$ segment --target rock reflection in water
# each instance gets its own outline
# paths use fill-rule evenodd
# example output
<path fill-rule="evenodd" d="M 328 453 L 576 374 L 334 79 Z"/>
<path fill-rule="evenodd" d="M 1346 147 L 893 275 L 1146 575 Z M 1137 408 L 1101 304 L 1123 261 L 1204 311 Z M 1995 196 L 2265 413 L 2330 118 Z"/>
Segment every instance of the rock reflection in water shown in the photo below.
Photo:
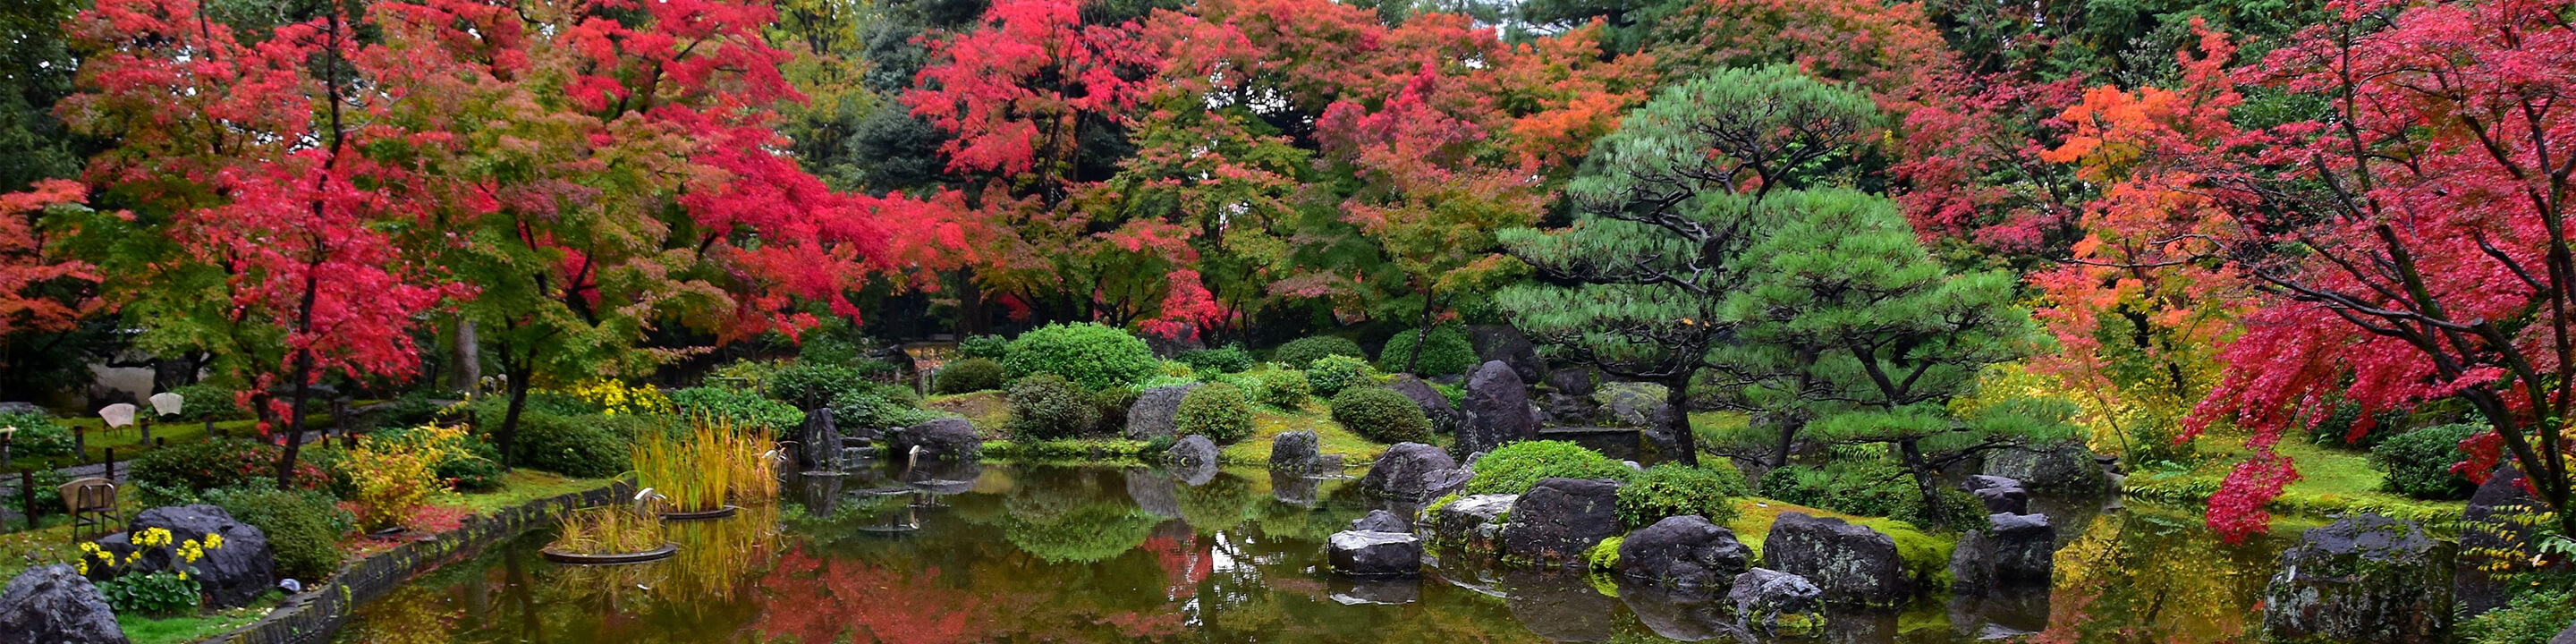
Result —
<path fill-rule="evenodd" d="M 553 535 L 541 530 L 435 573 L 361 609 L 341 642 L 801 642 L 1333 642 L 1764 641 L 1739 629 L 1720 591 L 1683 592 L 1575 569 L 1530 570 L 1447 552 L 1421 579 L 1359 580 L 1333 577 L 1325 570 L 1324 541 L 1373 508 L 1408 515 L 1421 508 L 1362 495 L 1350 481 L 1246 470 L 1214 472 L 1148 467 L 1072 467 L 926 462 L 855 468 L 847 476 L 790 478 L 791 501 L 673 531 L 682 554 L 666 562 L 603 568 L 564 567 L 536 559 L 533 551 Z M 2214 543 L 2190 512 L 2141 508 L 2095 514 L 2096 504 L 2049 508 L 2062 527 L 2056 591 L 1954 599 L 1944 594 L 1896 610 L 1835 612 L 1818 641 L 1865 643 L 1961 643 L 2036 630 L 2039 640 L 2073 642 L 2211 642 L 2242 638 L 2280 539 L 2233 547 Z"/>

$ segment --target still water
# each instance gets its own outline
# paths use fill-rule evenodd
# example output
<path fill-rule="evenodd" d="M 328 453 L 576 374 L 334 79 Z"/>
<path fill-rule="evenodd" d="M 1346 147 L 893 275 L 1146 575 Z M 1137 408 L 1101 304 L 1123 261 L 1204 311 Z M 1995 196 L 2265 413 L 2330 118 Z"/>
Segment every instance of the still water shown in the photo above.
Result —
<path fill-rule="evenodd" d="M 784 501 L 723 520 L 672 524 L 678 558 L 629 566 L 583 567 L 547 563 L 536 552 L 554 535 L 543 529 L 426 576 L 362 608 L 338 639 L 349 643 L 552 643 L 1349 642 L 1353 643 L 1736 640 L 1721 604 L 1602 576 L 1498 568 L 1454 555 L 1420 581 L 1364 582 L 1336 578 L 1324 571 L 1326 537 L 1382 502 L 1360 495 L 1349 479 L 1318 480 L 1236 469 L 1188 478 L 1145 468 L 987 465 L 937 471 L 869 472 L 789 481 Z M 2190 511 L 2134 505 L 2113 511 L 2056 509 L 2061 543 L 2053 592 L 2006 599 L 1953 600 L 1944 593 L 1900 610 L 1835 614 L 1820 641 L 1947 643 L 2020 635 L 2037 642 L 2225 642 L 2251 639 L 2260 619 L 2253 609 L 2285 538 L 2220 545 Z"/>

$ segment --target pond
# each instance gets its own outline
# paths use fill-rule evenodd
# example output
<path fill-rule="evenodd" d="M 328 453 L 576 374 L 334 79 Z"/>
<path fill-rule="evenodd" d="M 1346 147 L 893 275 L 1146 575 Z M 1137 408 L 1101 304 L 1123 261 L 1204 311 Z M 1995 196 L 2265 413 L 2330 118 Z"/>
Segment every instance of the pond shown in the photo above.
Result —
<path fill-rule="evenodd" d="M 1499 568 L 1452 554 L 1422 580 L 1366 582 L 1325 573 L 1324 540 L 1381 502 L 1360 495 L 1348 479 L 1319 480 L 1234 469 L 1195 481 L 1143 468 L 987 464 L 951 466 L 949 471 L 869 472 L 791 480 L 785 501 L 724 520 L 673 524 L 680 557 L 650 564 L 587 568 L 547 563 L 536 552 L 554 535 L 542 529 L 426 576 L 361 609 L 338 639 L 350 643 L 526 642 L 531 643 L 900 642 L 1440 642 L 1655 641 L 1725 638 L 1729 619 L 1713 603 L 1603 576 Z M 2217 642 L 2249 639 L 2260 623 L 2254 607 L 2286 538 L 2220 545 L 2192 512 L 2130 504 L 2126 509 L 2063 511 L 2054 592 L 2004 600 L 1924 599 L 1902 610 L 1836 613 L 1821 640 L 1834 642 L 1963 642 L 2034 631 L 2042 642 Z"/>

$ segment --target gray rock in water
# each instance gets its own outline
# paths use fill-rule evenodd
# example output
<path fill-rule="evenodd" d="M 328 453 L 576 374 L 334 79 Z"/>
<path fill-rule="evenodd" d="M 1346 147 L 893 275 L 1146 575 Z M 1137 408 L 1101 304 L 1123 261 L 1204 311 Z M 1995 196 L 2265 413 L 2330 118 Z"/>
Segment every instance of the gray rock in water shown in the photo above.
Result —
<path fill-rule="evenodd" d="M 2025 488 L 2021 481 L 2008 477 L 1984 474 L 1968 476 L 1961 484 L 1961 490 L 1972 492 L 1982 489 L 2003 487 L 2008 488 Z"/>
<path fill-rule="evenodd" d="M 2046 587 L 2051 580 L 2056 532 L 2045 515 L 1997 513 L 1989 516 L 1989 527 L 1965 534 L 1955 550 L 1949 567 L 1960 593 L 1977 593 L 2006 588 Z"/>
<path fill-rule="evenodd" d="M 263 532 L 254 526 L 238 522 L 218 506 L 200 504 L 147 509 L 127 525 L 129 532 L 100 540 L 101 546 L 121 557 L 132 551 L 125 538 L 134 532 L 157 528 L 169 530 L 173 544 L 190 540 L 203 540 L 209 533 L 223 536 L 222 548 L 207 548 L 203 559 L 189 565 L 173 561 L 171 547 L 146 550 L 138 569 L 145 571 L 192 569 L 190 577 L 199 582 L 212 607 L 225 608 L 245 605 L 275 585 L 274 557 Z"/>
<path fill-rule="evenodd" d="M 1466 453 L 1489 451 L 1504 444 L 1537 438 L 1538 425 L 1530 412 L 1530 403 L 1524 383 L 1507 364 L 1495 361 L 1485 363 L 1472 372 L 1466 386 L 1465 419 L 1457 435 L 1459 450 Z"/>
<path fill-rule="evenodd" d="M 1190 435 L 1182 438 L 1166 451 L 1166 460 L 1174 465 L 1189 466 L 1216 465 L 1220 454 L 1212 441 L 1201 435 Z"/>
<path fill-rule="evenodd" d="M 1546 375 L 1546 364 L 1538 355 L 1532 342 L 1517 329 L 1506 325 L 1473 325 L 1468 331 L 1479 362 L 1502 362 L 1509 366 L 1523 382 L 1538 382 Z"/>
<path fill-rule="evenodd" d="M 107 602 L 91 582 L 66 565 L 55 564 L 31 568 L 12 579 L 0 592 L 0 644 L 124 644 L 128 642 Z"/>
<path fill-rule="evenodd" d="M 833 411 L 828 407 L 822 407 L 807 412 L 797 434 L 799 444 L 797 449 L 798 465 L 810 471 L 842 471 L 845 467 L 842 437 L 835 423 Z"/>
<path fill-rule="evenodd" d="M 1151 440 L 1156 438 L 1173 436 L 1176 430 L 1176 416 L 1179 405 L 1188 393 L 1200 385 L 1195 383 L 1184 385 L 1156 388 L 1143 391 L 1129 408 L 1124 433 L 1125 437 L 1131 440 Z"/>
<path fill-rule="evenodd" d="M 1399 577 L 1419 574 L 1423 549 L 1418 539 L 1411 533 L 1352 530 L 1335 533 L 1329 539 L 1329 559 L 1332 570 L 1339 574 L 1369 577 Z"/>
<path fill-rule="evenodd" d="M 1411 374 L 1397 374 L 1388 380 L 1386 387 L 1404 395 L 1415 403 L 1432 423 L 1435 432 L 1446 434 L 1456 430 L 1462 419 L 1462 414 L 1452 402 L 1427 382 Z"/>
<path fill-rule="evenodd" d="M 1541 480 L 1517 500 L 1502 531 L 1500 541 L 1504 555 L 1529 562 L 1571 565 L 1582 563 L 1589 550 L 1602 540 L 1620 534 L 1620 524 L 1616 514 L 1616 498 L 1620 483 L 1605 479 L 1546 478 Z"/>
<path fill-rule="evenodd" d="M 1420 600 L 1422 581 L 1410 578 L 1379 578 L 1362 577 L 1335 580 L 1328 594 L 1329 599 L 1343 605 L 1399 605 L 1413 603 Z"/>
<path fill-rule="evenodd" d="M 2278 640 L 2316 639 L 2339 642 L 2401 643 L 2437 641 L 2448 629 L 2451 610 L 2447 548 L 2427 536 L 2418 524 L 2365 513 L 2306 531 L 2300 544 L 2285 551 L 2264 595 L 2264 626 Z"/>
<path fill-rule="evenodd" d="M 2458 533 L 2460 564 L 2454 567 L 2453 592 L 2461 618 L 2473 617 L 2504 605 L 2508 597 L 2507 574 L 2528 570 L 2537 526 L 2510 520 L 2513 516 L 2535 514 L 2543 505 L 2519 485 L 2523 476 L 2513 464 L 2501 465 L 2473 494 L 2462 513 L 2461 527 Z"/>
<path fill-rule="evenodd" d="M 1453 490 L 1454 486 L 1446 485 L 1448 477 L 1440 472 L 1457 469 L 1457 463 L 1445 452 L 1434 446 L 1407 442 L 1390 446 L 1376 461 L 1359 483 L 1362 489 L 1385 498 L 1413 501 L 1427 500 Z"/>
<path fill-rule="evenodd" d="M 893 457 L 900 459 L 910 456 L 928 459 L 953 460 L 975 460 L 981 457 L 982 442 L 971 423 L 961 418 L 950 418 L 933 419 L 905 429 L 899 436 Z"/>
<path fill-rule="evenodd" d="M 1740 620 L 1762 630 L 1773 630 L 1782 616 L 1813 615 L 1820 609 L 1824 591 L 1809 580 L 1799 575 L 1763 568 L 1753 568 L 1734 578 L 1727 599 L 1735 608 Z"/>
<path fill-rule="evenodd" d="M 1517 569 L 1502 572 L 1500 586 L 1505 593 L 1505 606 L 1515 622 L 1543 639 L 1559 642 L 1597 642 L 1609 640 L 1615 631 L 1614 617 L 1620 608 L 1617 600 L 1603 595 L 1592 587 L 1584 575 L 1572 570 L 1554 569 Z"/>
<path fill-rule="evenodd" d="M 1402 517 L 1382 509 L 1373 509 L 1361 518 L 1352 521 L 1352 529 L 1359 531 L 1390 532 L 1412 532 L 1408 521 Z"/>
<path fill-rule="evenodd" d="M 1993 513 L 2028 514 L 2030 497 L 2027 491 L 2019 487 L 1987 487 L 1970 491 L 1970 495 L 1976 497 L 1987 512 Z"/>
<path fill-rule="evenodd" d="M 1435 540 L 1445 544 L 1456 544 L 1474 550 L 1491 550 L 1501 529 L 1503 516 L 1509 513 L 1517 501 L 1519 495 L 1497 494 L 1461 496 L 1446 504 L 1427 509 L 1423 522 Z"/>
<path fill-rule="evenodd" d="M 1724 585 L 1750 568 L 1752 553 L 1731 531 L 1697 516 L 1667 517 L 1648 527 L 1629 533 L 1619 547 L 1619 566 L 1623 574 L 1681 588 L 1698 588 Z"/>
<path fill-rule="evenodd" d="M 1141 511 L 1166 519 L 1181 518 L 1182 514 L 1179 506 L 1176 481 L 1171 477 L 1140 467 L 1130 467 L 1123 472 L 1125 485 L 1128 495 Z"/>
<path fill-rule="evenodd" d="M 2033 492 L 2059 494 L 2095 494 L 2106 490 L 2106 475 L 2092 454 L 2080 442 L 2068 441 L 2051 446 L 1995 450 L 1985 456 L 1983 474 L 2012 478 L 2021 482 L 2023 488 Z"/>
<path fill-rule="evenodd" d="M 1892 537 L 1866 527 L 1848 523 L 1838 518 L 1818 518 L 1795 512 L 1781 513 L 1764 541 L 1764 567 L 1804 577 L 1824 591 L 1824 601 L 1837 604 L 1884 606 L 1898 604 L 1913 595 L 1913 581 L 1906 573 Z"/>
<path fill-rule="evenodd" d="M 1318 471 L 1320 464 L 1319 439 L 1313 431 L 1297 430 L 1280 434 L 1274 440 L 1269 465 L 1272 470 L 1305 473 Z"/>
<path fill-rule="evenodd" d="M 1318 505 L 1319 480 L 1296 472 L 1272 470 L 1270 476 L 1273 492 L 1273 498 L 1284 504 L 1310 508 Z"/>

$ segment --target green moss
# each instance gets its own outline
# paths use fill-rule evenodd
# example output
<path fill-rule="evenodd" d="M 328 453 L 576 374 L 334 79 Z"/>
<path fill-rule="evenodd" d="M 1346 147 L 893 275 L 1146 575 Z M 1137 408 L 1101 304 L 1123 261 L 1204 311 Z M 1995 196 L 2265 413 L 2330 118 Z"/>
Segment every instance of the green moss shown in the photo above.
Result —
<path fill-rule="evenodd" d="M 1620 562 L 1619 550 L 1624 541 L 1624 535 L 1607 538 L 1597 544 L 1588 551 L 1585 559 L 1591 571 L 1616 571 Z"/>
<path fill-rule="evenodd" d="M 489 493 L 453 495 L 434 501 L 438 505 L 465 508 L 479 515 L 490 515 L 534 501 L 567 494 L 582 492 L 614 484 L 617 479 L 583 478 L 572 478 L 548 472 L 522 468 L 512 470 L 501 477 L 502 485 L 499 490 Z"/>
<path fill-rule="evenodd" d="M 1888 535 L 1895 543 L 1905 569 L 1919 587 L 1929 590 L 1949 587 L 1954 581 L 1949 573 L 1948 564 L 1957 545 L 1956 537 L 1926 532 L 1907 522 L 1884 518 L 1869 518 L 1852 522 Z"/>
<path fill-rule="evenodd" d="M 1290 431 L 1305 430 L 1314 432 L 1319 440 L 1319 449 L 1322 454 L 1342 456 L 1345 464 L 1355 466 L 1374 461 L 1385 449 L 1385 445 L 1370 441 L 1344 428 L 1316 406 L 1311 404 L 1292 411 L 1284 411 L 1264 406 L 1254 409 L 1252 435 L 1220 450 L 1220 461 L 1228 464 L 1268 465 L 1273 440 L 1279 435 Z"/>
<path fill-rule="evenodd" d="M 2284 489 L 2283 494 L 2266 506 L 2272 511 L 2318 517 L 2368 512 L 2429 524 L 2456 522 L 2464 508 L 2464 502 L 2422 501 L 2383 491 L 2384 474 L 2371 466 L 2366 455 L 2316 446 L 2295 435 L 2277 443 L 2276 450 L 2296 462 L 2301 478 Z M 2226 438 L 2203 437 L 2195 449 L 2213 458 L 2189 471 L 2137 472 L 2123 482 L 2124 497 L 2185 505 L 2204 504 L 2219 488 L 2230 468 L 2245 455 L 2245 449 Z"/>
<path fill-rule="evenodd" d="M 262 618 L 277 606 L 280 599 L 278 593 L 273 591 L 242 607 L 220 610 L 203 615 L 168 618 L 156 618 L 122 615 L 116 616 L 119 626 L 132 644 L 174 644 L 203 640 L 245 626 Z"/>
<path fill-rule="evenodd" d="M 1105 438 L 1076 438 L 1070 439 L 1023 441 L 994 440 L 983 442 L 983 454 L 985 458 L 996 459 L 1052 461 L 1136 458 L 1152 458 L 1152 442 Z"/>

